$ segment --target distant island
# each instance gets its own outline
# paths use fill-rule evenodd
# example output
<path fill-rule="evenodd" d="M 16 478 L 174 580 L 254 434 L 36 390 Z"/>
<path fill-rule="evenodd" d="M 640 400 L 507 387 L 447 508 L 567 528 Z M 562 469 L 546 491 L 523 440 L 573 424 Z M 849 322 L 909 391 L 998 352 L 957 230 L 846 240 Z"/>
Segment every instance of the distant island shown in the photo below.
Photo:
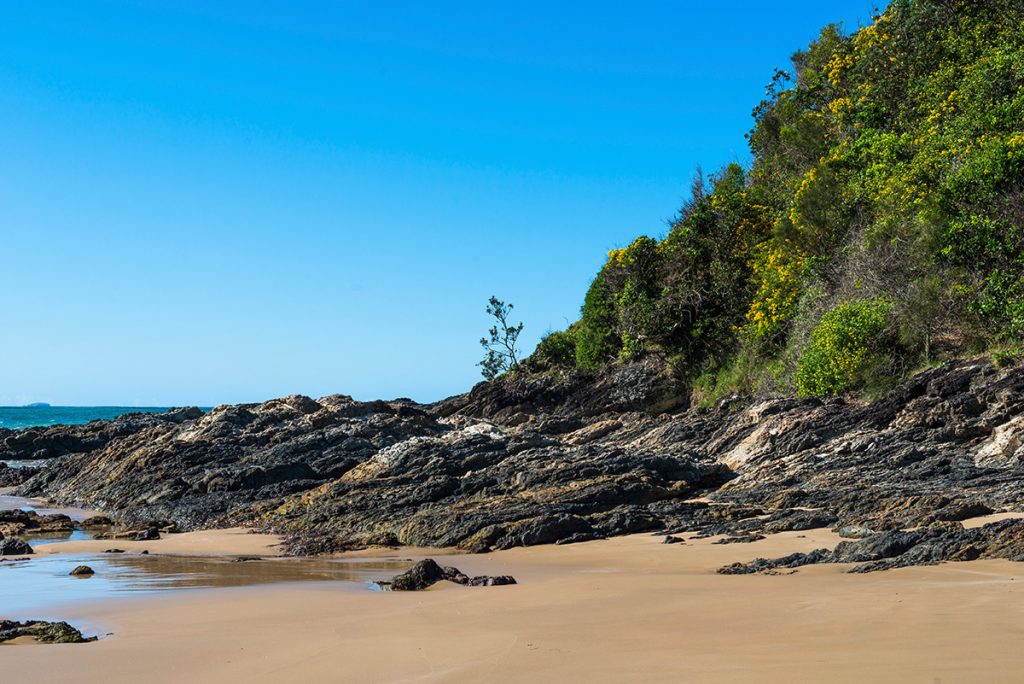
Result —
<path fill-rule="evenodd" d="M 50 404 L 43 402 L 36 402 L 25 405 L 24 408 L 51 408 Z"/>

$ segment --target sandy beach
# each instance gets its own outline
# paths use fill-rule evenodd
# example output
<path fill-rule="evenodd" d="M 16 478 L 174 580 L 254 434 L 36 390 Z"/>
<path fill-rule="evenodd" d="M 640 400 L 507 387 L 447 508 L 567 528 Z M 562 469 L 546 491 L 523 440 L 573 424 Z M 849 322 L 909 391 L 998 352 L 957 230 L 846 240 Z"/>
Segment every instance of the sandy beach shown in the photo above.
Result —
<path fill-rule="evenodd" d="M 639 535 L 573 545 L 524 548 L 483 555 L 431 556 L 470 573 L 512 573 L 521 583 L 510 587 L 468 588 L 443 583 L 423 593 L 372 592 L 352 583 L 311 583 L 182 592 L 144 599 L 119 599 L 96 605 L 69 605 L 66 619 L 113 633 L 94 644 L 6 647 L 0 653 L 8 672 L 30 672 L 34 682 L 540 682 L 554 681 L 623 682 L 1017 682 L 1024 659 L 1017 647 L 1024 630 L 1018 589 L 1024 586 L 1024 566 L 1004 561 L 977 561 L 859 575 L 842 574 L 843 566 L 814 566 L 786 575 L 721 576 L 713 571 L 727 562 L 829 546 L 837 540 L 830 532 L 820 531 L 780 534 L 752 544 L 716 545 L 709 539 L 665 546 L 657 536 Z M 153 553 L 209 550 L 212 539 L 220 539 L 232 553 L 272 542 L 262 536 L 225 532 L 178 535 L 150 544 Z M 403 551 L 359 555 L 406 558 L 425 555 Z M 79 543 L 51 544 L 50 553 L 80 547 Z"/>

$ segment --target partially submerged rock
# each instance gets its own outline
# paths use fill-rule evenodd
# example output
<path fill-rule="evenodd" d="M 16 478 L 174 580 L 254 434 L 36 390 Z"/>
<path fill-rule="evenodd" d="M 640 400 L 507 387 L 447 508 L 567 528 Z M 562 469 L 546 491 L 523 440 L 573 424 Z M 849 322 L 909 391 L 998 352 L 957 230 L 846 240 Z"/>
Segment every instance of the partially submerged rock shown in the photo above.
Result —
<path fill-rule="evenodd" d="M 69 574 L 69 575 L 77 577 L 90 577 L 94 575 L 95 571 L 90 567 L 86 565 L 81 565 L 74 568 Z"/>
<path fill-rule="evenodd" d="M 22 540 L 13 538 L 11 539 L 3 539 L 0 543 L 0 556 L 21 556 L 32 555 L 34 552 L 30 545 Z"/>
<path fill-rule="evenodd" d="M 58 513 L 45 515 L 40 515 L 34 511 L 27 511 L 20 509 L 0 510 L 0 533 L 6 536 L 16 536 L 31 533 L 56 533 L 69 532 L 75 529 L 75 522 L 67 515 Z"/>
<path fill-rule="evenodd" d="M 418 562 L 409 570 L 387 581 L 376 582 L 379 586 L 395 591 L 414 591 L 426 589 L 438 582 L 447 580 L 458 584 L 470 586 L 498 586 L 516 584 L 516 580 L 510 576 L 482 576 L 470 577 L 453 567 L 442 567 L 432 559 L 425 559 Z"/>
<path fill-rule="evenodd" d="M 29 637 L 41 643 L 83 643 L 96 641 L 98 637 L 86 637 L 77 629 L 65 622 L 54 622 L 38 620 L 29 620 L 21 622 L 0 619 L 0 643 L 6 642 L 20 638 Z"/>

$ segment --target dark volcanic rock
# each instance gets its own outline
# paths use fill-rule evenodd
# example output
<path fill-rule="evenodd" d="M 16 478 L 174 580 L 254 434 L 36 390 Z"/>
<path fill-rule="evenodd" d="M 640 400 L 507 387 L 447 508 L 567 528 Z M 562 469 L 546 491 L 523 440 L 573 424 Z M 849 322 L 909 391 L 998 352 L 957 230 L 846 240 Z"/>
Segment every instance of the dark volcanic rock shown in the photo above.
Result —
<path fill-rule="evenodd" d="M 141 531 L 134 533 L 131 538 L 134 541 L 142 541 L 159 540 L 161 537 L 159 529 L 156 527 L 151 526 Z"/>
<path fill-rule="evenodd" d="M 468 582 L 468 586 L 504 586 L 517 584 L 517 582 L 512 576 L 504 575 L 499 576 L 479 576 L 471 578 Z"/>
<path fill-rule="evenodd" d="M 68 575 L 79 577 L 90 577 L 96 573 L 91 567 L 85 565 L 81 565 L 74 568 Z"/>
<path fill-rule="evenodd" d="M 39 472 L 40 468 L 25 467 L 17 468 L 11 467 L 6 463 L 0 461 L 0 487 L 14 487 L 18 486 Z"/>
<path fill-rule="evenodd" d="M 736 563 L 718 570 L 724 574 L 744 574 L 780 568 L 791 568 L 818 563 L 856 563 L 848 572 L 861 573 L 917 565 L 928 565 L 946 561 L 960 561 L 984 558 L 999 558 L 1024 561 L 1024 519 L 1009 519 L 974 528 L 965 528 L 957 522 L 938 522 L 925 527 L 912 530 L 894 530 L 873 534 L 855 541 L 842 541 L 834 550 L 820 549 L 808 554 L 794 554 L 775 560 L 757 559 L 748 563 Z"/>
<path fill-rule="evenodd" d="M 416 563 L 411 569 L 393 578 L 389 585 L 393 591 L 412 591 L 425 589 L 442 580 L 446 579 L 446 571 L 432 559 L 426 559 Z"/>
<path fill-rule="evenodd" d="M 13 538 L 11 539 L 3 539 L 0 543 L 0 556 L 20 556 L 31 555 L 34 553 L 30 545 L 19 539 Z"/>
<path fill-rule="evenodd" d="M 440 581 L 445 580 L 468 586 L 498 586 L 516 584 L 516 580 L 510 576 L 482 576 L 470 577 L 453 567 L 441 567 L 433 559 L 425 559 L 417 563 L 409 570 L 395 577 L 389 582 L 379 582 L 380 585 L 395 591 L 413 591 L 425 589 Z"/>
<path fill-rule="evenodd" d="M 52 622 L 37 620 L 31 620 L 20 622 L 0 619 L 0 643 L 23 637 L 30 637 L 41 643 L 82 643 L 95 641 L 97 637 L 84 637 L 80 631 L 65 622 Z"/>
<path fill-rule="evenodd" d="M 106 516 L 92 516 L 82 521 L 82 525 L 83 529 L 91 529 L 114 526 L 115 522 L 112 519 Z"/>
<path fill-rule="evenodd" d="M 7 536 L 23 535 L 28 532 L 43 533 L 71 532 L 75 527 L 74 521 L 68 516 L 64 514 L 58 514 L 40 515 L 34 511 L 26 511 L 19 509 L 0 510 L 0 532 Z"/>
<path fill-rule="evenodd" d="M 983 359 L 956 362 L 918 374 L 882 398 L 869 403 L 784 398 L 755 401 L 733 398 L 710 409 L 692 408 L 669 366 L 653 356 L 640 363 L 617 365 L 599 374 L 520 373 L 475 387 L 471 392 L 427 407 L 407 400 L 360 402 L 338 395 L 317 400 L 294 396 L 259 404 L 219 407 L 204 416 L 185 412 L 6 434 L 2 444 L 20 459 L 29 451 L 63 454 L 18 488 L 20 493 L 103 507 L 135 530 L 159 518 L 185 529 L 243 524 L 286 535 L 290 553 L 320 553 L 380 544 L 454 546 L 476 552 L 533 544 L 568 543 L 636 532 L 691 533 L 746 541 L 768 533 L 825 528 L 855 530 L 865 543 L 878 534 L 946 525 L 995 511 L 1024 509 L 1024 368 L 997 369 Z M 982 536 L 947 554 L 936 539 L 910 555 L 849 562 L 874 563 L 900 557 L 907 563 L 997 553 L 1006 536 Z"/>
<path fill-rule="evenodd" d="M 82 425 L 60 425 L 49 427 L 38 427 L 21 430 L 3 430 L 0 434 L 0 460 L 35 460 L 50 459 L 69 454 L 94 451 L 119 438 L 159 426 L 198 418 L 202 413 L 198 408 L 181 408 L 162 413 L 128 413 L 109 421 L 98 420 Z"/>

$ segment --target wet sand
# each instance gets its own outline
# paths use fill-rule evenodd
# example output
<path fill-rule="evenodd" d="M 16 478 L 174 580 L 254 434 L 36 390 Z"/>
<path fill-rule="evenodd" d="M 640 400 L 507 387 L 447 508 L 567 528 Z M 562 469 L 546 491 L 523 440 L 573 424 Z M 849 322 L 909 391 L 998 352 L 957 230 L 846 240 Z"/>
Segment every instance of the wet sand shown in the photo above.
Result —
<path fill-rule="evenodd" d="M 842 574 L 843 566 L 808 567 L 789 575 L 721 576 L 713 570 L 728 562 L 834 545 L 836 538 L 827 531 L 779 534 L 754 544 L 713 545 L 709 539 L 664 546 L 660 537 L 641 535 L 575 545 L 518 549 L 484 555 L 450 557 L 442 560 L 472 574 L 514 574 L 521 584 L 509 587 L 467 588 L 447 584 L 419 593 L 357 591 L 331 583 L 281 584 L 259 587 L 214 589 L 69 607 L 65 617 L 75 623 L 98 626 L 114 635 L 93 644 L 1 648 L 4 671 L 29 673 L 33 682 L 530 682 L 942 682 L 1019 682 L 1024 659 L 1018 644 L 1024 633 L 1024 565 L 1001 561 L 981 561 L 859 575 Z M 383 555 L 391 558 L 423 555 L 404 550 Z"/>

